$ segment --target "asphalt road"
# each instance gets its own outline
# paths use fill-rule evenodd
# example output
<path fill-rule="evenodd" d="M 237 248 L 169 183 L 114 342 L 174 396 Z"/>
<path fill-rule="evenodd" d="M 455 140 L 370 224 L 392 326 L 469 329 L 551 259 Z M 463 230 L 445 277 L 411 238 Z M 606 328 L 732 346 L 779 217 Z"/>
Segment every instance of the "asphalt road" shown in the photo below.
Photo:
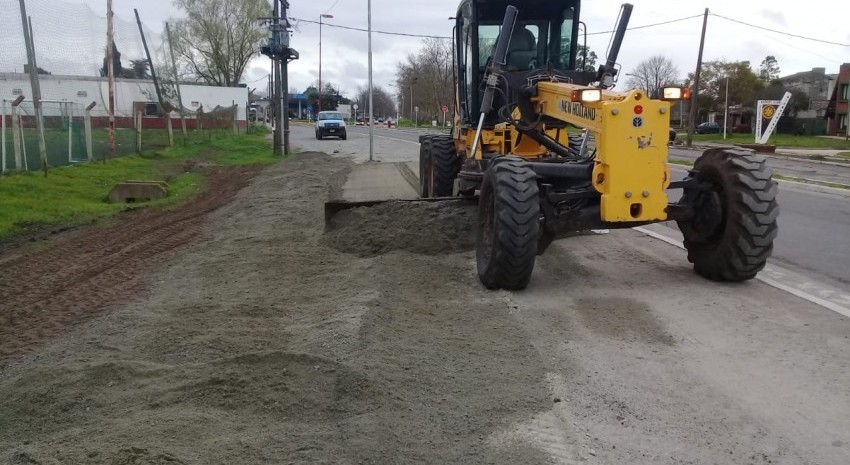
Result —
<path fill-rule="evenodd" d="M 850 190 L 827 188 L 793 182 L 780 181 L 779 201 L 781 210 L 779 219 L 780 233 L 776 241 L 772 261 L 792 270 L 837 289 L 850 289 L 850 225 Z M 432 131 L 428 129 L 389 129 L 376 127 L 374 131 L 376 147 L 384 161 L 416 161 L 418 136 Z M 850 184 L 850 166 L 773 157 L 767 162 L 774 171 L 786 175 Z M 701 152 L 674 148 L 670 152 L 670 159 L 695 160 Z M 354 141 L 368 140 L 368 127 L 348 127 Z M 675 177 L 680 178 L 686 174 L 686 168 L 672 165 Z M 368 155 L 368 143 L 364 146 Z"/>
<path fill-rule="evenodd" d="M 768 158 L 768 165 L 776 173 L 787 176 L 841 184 L 850 185 L 850 164 L 843 164 L 831 162 L 811 161 L 800 159 L 774 156 Z M 670 151 L 670 159 L 693 161 L 702 153 L 702 151 L 673 148 Z"/>
<path fill-rule="evenodd" d="M 552 399 L 549 408 L 518 422 L 506 422 L 502 434 L 480 437 L 493 444 L 532 444 L 546 453 L 546 463 L 649 464 L 717 463 L 742 464 L 846 464 L 850 455 L 848 377 L 848 318 L 756 280 L 735 284 L 712 283 L 693 274 L 683 251 L 636 230 L 617 230 L 559 240 L 538 259 L 530 287 L 522 292 L 482 292 L 475 286 L 474 253 L 441 255 L 424 265 L 402 254 L 398 260 L 415 268 L 416 282 L 434 296 L 447 295 L 446 281 L 463 289 L 450 303 L 466 317 L 477 302 L 489 308 L 484 328 L 495 328 L 499 302 L 506 302 L 517 328 L 543 360 L 545 387 Z M 813 283 L 816 275 L 846 276 L 840 268 L 847 260 L 842 247 L 828 244 L 828 240 L 840 240 L 839 228 L 846 229 L 845 193 L 804 185 L 781 183 L 782 229 L 773 263 L 790 263 Z M 418 131 L 375 129 L 375 161 L 415 162 Z M 307 150 L 328 149 L 356 153 L 360 161 L 368 145 L 365 128 L 352 128 L 346 146 L 334 141 L 315 141 L 306 130 L 293 144 Z M 440 366 L 454 376 L 463 376 L 476 370 L 453 371 L 454 352 L 440 357 Z M 392 229 L 394 214 L 374 214 L 395 241 L 400 239 Z M 393 280 L 390 292 L 398 299 L 412 283 L 401 278 Z M 516 357 L 500 355 L 497 363 L 506 374 L 511 371 Z M 394 276 L 407 276 L 387 258 L 380 265 Z M 402 308 L 415 315 L 414 303 L 424 300 L 410 297 Z M 457 321 L 439 330 L 457 337 Z M 360 238 L 377 242 L 381 227 Z M 523 385 L 523 392 L 531 392 L 536 386 L 530 377 Z M 424 297 L 425 307 L 437 309 L 432 297 Z M 439 266 L 436 278 L 422 274 Z M 520 354 L 523 367 L 531 363 L 526 354 Z M 431 363 L 427 354 L 416 352 L 416 357 Z M 475 343 L 477 337 L 463 336 L 464 343 Z M 512 463 L 538 463 L 526 457 Z M 414 324 L 418 332 L 424 332 L 422 323 Z M 448 274 L 449 263 L 459 274 Z M 679 177 L 686 171 L 673 167 Z M 489 344 L 488 353 L 499 348 Z M 489 400 L 498 397 L 488 390 Z M 439 341 L 427 339 L 431 347 Z"/>

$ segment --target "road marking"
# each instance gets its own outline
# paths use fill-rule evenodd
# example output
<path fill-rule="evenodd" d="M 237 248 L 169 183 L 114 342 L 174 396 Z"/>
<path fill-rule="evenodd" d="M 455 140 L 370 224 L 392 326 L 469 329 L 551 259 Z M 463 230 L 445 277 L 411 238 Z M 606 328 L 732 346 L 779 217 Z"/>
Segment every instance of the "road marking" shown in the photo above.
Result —
<path fill-rule="evenodd" d="M 850 295 L 846 294 L 810 280 L 801 281 L 798 277 L 794 277 L 795 273 L 776 265 L 768 265 L 754 278 L 772 287 L 784 291 L 809 302 L 828 309 L 841 315 L 850 318 Z M 683 243 L 679 240 L 642 227 L 634 227 L 633 229 L 646 235 L 685 250 Z"/>
<path fill-rule="evenodd" d="M 420 143 L 419 142 L 411 141 L 403 139 L 391 137 L 374 134 L 373 136 L 376 137 L 391 140 L 408 143 L 416 145 L 420 145 Z M 368 137 L 368 133 L 351 132 L 354 134 L 365 136 Z"/>

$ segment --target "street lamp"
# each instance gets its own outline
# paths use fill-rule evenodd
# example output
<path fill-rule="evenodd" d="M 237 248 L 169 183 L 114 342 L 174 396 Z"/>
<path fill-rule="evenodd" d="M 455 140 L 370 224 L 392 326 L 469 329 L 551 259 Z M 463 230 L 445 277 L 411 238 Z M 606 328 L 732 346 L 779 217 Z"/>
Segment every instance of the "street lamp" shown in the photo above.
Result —
<path fill-rule="evenodd" d="M 411 110 L 410 115 L 411 119 L 413 119 L 414 107 L 413 89 L 414 85 L 418 80 L 418 78 L 414 77 L 411 79 L 410 90 L 410 106 Z"/>
<path fill-rule="evenodd" d="M 327 14 L 321 14 L 319 17 L 319 34 L 320 32 L 319 41 L 319 80 L 318 99 L 317 106 L 319 111 L 321 111 L 322 87 L 322 48 L 322 18 L 333 18 L 333 15 Z"/>

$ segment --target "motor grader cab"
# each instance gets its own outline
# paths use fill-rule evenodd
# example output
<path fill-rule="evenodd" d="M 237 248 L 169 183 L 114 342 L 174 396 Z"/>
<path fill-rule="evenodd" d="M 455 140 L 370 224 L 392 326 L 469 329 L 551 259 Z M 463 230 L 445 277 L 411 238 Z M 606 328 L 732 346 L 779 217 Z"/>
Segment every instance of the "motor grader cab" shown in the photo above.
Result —
<path fill-rule="evenodd" d="M 689 260 L 697 273 L 714 280 L 739 281 L 753 278 L 764 266 L 777 231 L 776 185 L 761 159 L 747 150 L 713 149 L 703 153 L 685 179 L 674 181 L 667 163 L 671 100 L 687 98 L 688 89 L 666 87 L 662 95 L 650 96 L 640 89 L 618 92 L 613 90 L 618 72 L 617 59 L 633 6 L 623 5 L 605 62 L 597 70 L 587 69 L 578 53 L 580 0 L 462 0 L 458 9 L 454 31 L 456 99 L 453 134 L 420 137 L 420 193 L 421 197 L 479 196 L 479 224 L 476 243 L 477 273 L 487 288 L 522 289 L 529 283 L 537 254 L 542 254 L 553 240 L 581 230 L 625 228 L 674 220 L 683 232 Z M 667 191 L 675 189 L 683 191 L 679 200 L 671 203 Z"/>

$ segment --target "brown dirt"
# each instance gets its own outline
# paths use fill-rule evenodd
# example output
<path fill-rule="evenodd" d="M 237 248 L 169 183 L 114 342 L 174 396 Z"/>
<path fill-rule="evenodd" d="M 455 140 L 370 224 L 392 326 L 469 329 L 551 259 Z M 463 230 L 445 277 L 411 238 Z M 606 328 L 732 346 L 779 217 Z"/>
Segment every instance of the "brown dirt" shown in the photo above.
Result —
<path fill-rule="evenodd" d="M 501 296 L 476 286 L 471 252 L 432 256 L 397 250 L 365 259 L 324 245 L 323 203 L 328 197 L 328 184 L 349 162 L 306 152 L 266 170 L 230 204 L 209 216 L 207 240 L 186 250 L 152 275 L 152 288 L 127 305 L 116 306 L 28 354 L 0 360 L 0 461 L 19 463 L 218 463 L 241 464 L 275 463 L 362 464 L 411 463 L 517 464 L 548 463 L 546 455 L 529 443 L 512 441 L 489 442 L 492 436 L 552 405 L 539 357 L 509 313 Z M 388 235 L 408 227 L 398 222 L 390 223 Z M 415 242 L 418 236 L 409 235 L 402 241 Z"/>
<path fill-rule="evenodd" d="M 370 207 L 363 207 L 342 211 L 333 216 L 329 224 L 323 242 L 338 250 L 364 257 L 381 255 L 394 250 L 402 250 L 427 255 L 447 254 L 473 250 L 477 209 L 474 204 L 462 201 L 420 202 L 394 201 Z"/>
<path fill-rule="evenodd" d="M 208 190 L 179 206 L 166 209 L 139 209 L 121 214 L 104 227 L 88 226 L 52 237 L 48 244 L 14 248 L 0 254 L 0 356 L 15 354 L 32 348 L 39 343 L 101 312 L 111 305 L 130 301 L 146 288 L 148 271 L 173 255 L 177 249 L 201 239 L 201 228 L 207 214 L 224 205 L 260 171 L 256 167 L 211 168 L 207 173 Z"/>

